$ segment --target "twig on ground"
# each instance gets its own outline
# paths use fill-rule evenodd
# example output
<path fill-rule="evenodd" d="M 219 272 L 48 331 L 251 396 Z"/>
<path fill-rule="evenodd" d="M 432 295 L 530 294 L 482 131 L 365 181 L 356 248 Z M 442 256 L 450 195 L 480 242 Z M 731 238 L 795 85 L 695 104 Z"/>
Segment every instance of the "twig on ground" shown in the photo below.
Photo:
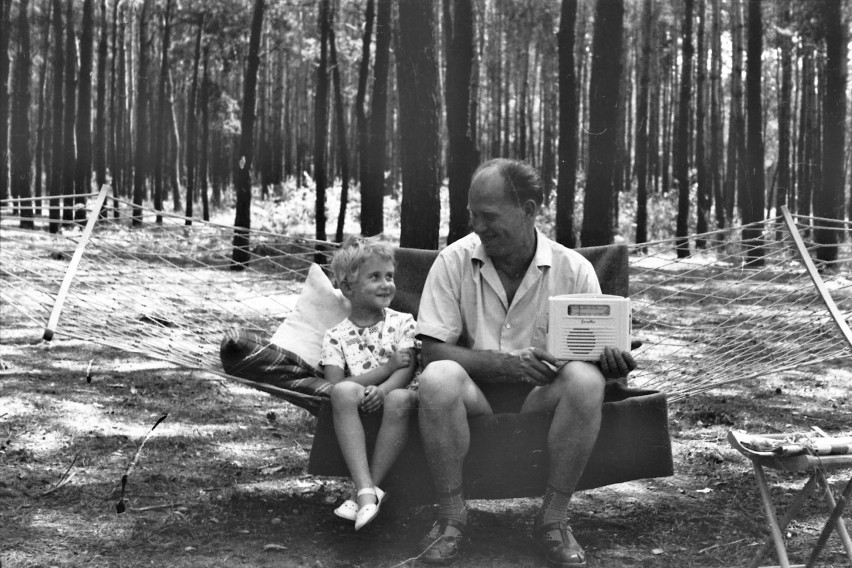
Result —
<path fill-rule="evenodd" d="M 727 543 L 719 543 L 705 548 L 698 551 L 698 554 L 702 554 L 713 549 L 717 548 L 724 547 L 739 543 L 748 539 L 743 538 L 738 540 Z"/>
<path fill-rule="evenodd" d="M 157 505 L 145 506 L 147 507 L 134 508 L 133 511 L 138 512 L 152 511 L 155 510 L 173 508 L 183 505 L 183 502 L 177 502 L 175 503 L 169 503 Z"/>
<path fill-rule="evenodd" d="M 76 475 L 76 471 L 70 471 L 75 464 L 79 455 L 79 451 L 73 458 L 71 463 L 66 469 L 63 473 L 58 483 L 53 487 L 45 491 L 40 494 L 41 496 L 45 496 L 59 489 L 65 485 Z"/>

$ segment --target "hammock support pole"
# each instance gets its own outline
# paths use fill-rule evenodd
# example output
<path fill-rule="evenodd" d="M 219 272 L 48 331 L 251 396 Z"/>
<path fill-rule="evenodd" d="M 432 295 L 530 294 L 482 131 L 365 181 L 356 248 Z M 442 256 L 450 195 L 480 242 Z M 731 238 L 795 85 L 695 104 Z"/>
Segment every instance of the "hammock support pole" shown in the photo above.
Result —
<path fill-rule="evenodd" d="M 68 293 L 84 251 L 99 215 L 107 194 L 111 188 L 108 184 L 104 184 L 101 188 L 92 211 L 65 274 L 43 335 L 43 341 L 52 341 L 65 299 Z"/>
<path fill-rule="evenodd" d="M 825 304 L 832 318 L 835 322 L 849 345 L 852 349 L 852 331 L 845 321 L 839 309 L 830 294 L 809 254 L 802 238 L 796 227 L 795 222 L 787 207 L 782 205 L 781 209 L 784 218 L 800 256 L 821 298 Z"/>

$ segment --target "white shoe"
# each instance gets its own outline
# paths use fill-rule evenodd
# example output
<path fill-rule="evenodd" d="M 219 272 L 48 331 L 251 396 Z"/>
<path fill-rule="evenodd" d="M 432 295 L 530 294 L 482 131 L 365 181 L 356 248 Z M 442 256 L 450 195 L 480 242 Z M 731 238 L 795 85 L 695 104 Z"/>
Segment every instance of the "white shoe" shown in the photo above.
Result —
<path fill-rule="evenodd" d="M 385 492 L 377 488 L 365 488 L 358 491 L 357 496 L 368 494 L 376 496 L 377 502 L 373 504 L 368 504 L 358 509 L 355 521 L 355 531 L 359 530 L 373 521 L 378 514 L 382 501 L 385 496 Z"/>
<path fill-rule="evenodd" d="M 355 521 L 356 519 L 359 508 L 357 502 L 351 498 L 345 501 L 333 511 L 335 515 L 348 521 Z M 376 494 L 378 502 L 382 502 L 385 496 L 385 492 L 376 486 Z"/>
<path fill-rule="evenodd" d="M 339 517 L 349 521 L 355 521 L 357 514 L 359 508 L 356 501 L 349 499 L 345 501 L 338 507 L 334 510 L 334 514 Z"/>

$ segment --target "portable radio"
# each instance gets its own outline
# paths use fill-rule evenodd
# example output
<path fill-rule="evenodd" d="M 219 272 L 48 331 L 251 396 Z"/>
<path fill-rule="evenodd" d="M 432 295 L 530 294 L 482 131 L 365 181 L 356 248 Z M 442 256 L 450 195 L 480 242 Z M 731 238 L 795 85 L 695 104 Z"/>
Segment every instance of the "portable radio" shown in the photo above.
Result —
<path fill-rule="evenodd" d="M 548 351 L 559 360 L 573 360 L 594 361 L 598 360 L 605 347 L 613 347 L 622 350 L 629 350 L 631 341 L 631 312 L 629 299 L 620 296 L 599 294 L 569 294 L 549 297 L 548 340 Z"/>

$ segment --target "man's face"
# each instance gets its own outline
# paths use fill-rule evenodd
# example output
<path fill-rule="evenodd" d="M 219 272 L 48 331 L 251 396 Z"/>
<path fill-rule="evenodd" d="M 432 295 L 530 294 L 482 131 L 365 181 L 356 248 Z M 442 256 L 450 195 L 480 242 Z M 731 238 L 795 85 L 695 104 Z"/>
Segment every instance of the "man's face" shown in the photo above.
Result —
<path fill-rule="evenodd" d="M 504 189 L 504 180 L 497 170 L 492 169 L 480 173 L 474 180 L 470 188 L 468 206 L 471 228 L 479 236 L 487 254 L 493 258 L 504 257 L 522 249 L 529 230 L 529 215 Z"/>

